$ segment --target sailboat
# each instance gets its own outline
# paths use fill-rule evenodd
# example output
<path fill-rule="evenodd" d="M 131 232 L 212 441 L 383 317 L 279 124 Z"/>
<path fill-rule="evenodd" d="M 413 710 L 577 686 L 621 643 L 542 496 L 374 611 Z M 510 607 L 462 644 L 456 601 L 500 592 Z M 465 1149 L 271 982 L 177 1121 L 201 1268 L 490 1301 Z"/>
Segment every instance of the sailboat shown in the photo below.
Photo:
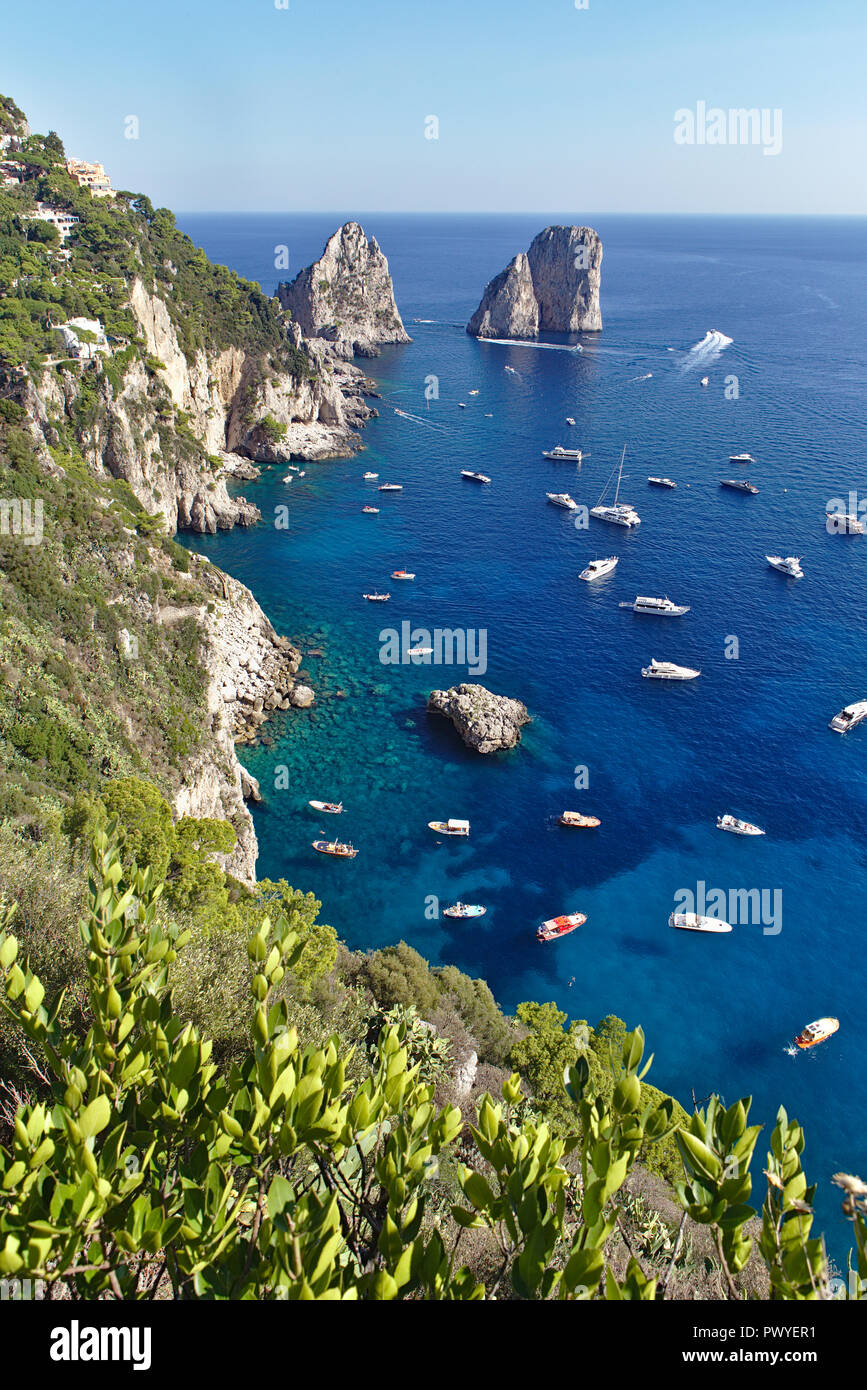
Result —
<path fill-rule="evenodd" d="M 613 504 L 603 504 L 603 499 L 610 485 L 613 474 L 613 469 L 608 479 L 596 505 L 590 510 L 590 515 L 602 520 L 629 528 L 639 526 L 642 520 L 631 505 L 619 502 L 619 493 L 626 450 L 624 446 L 619 466 L 614 500 Z"/>

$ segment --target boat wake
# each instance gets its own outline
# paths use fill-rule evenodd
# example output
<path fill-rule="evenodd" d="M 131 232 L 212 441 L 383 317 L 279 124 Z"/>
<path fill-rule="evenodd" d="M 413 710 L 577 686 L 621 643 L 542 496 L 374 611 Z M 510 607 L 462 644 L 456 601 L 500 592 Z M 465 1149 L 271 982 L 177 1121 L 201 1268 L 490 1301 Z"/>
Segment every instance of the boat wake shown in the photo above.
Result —
<path fill-rule="evenodd" d="M 652 372 L 649 372 L 629 379 L 629 383 L 647 380 L 652 378 L 653 374 Z"/>
<path fill-rule="evenodd" d="M 705 367 L 715 360 L 734 340 L 717 330 L 709 330 L 703 339 L 692 347 L 687 354 L 680 369 L 685 372 L 700 367 Z"/>
<path fill-rule="evenodd" d="M 501 345 L 511 347 L 524 347 L 542 350 L 548 350 L 572 353 L 579 353 L 583 350 L 580 345 L 554 344 L 539 342 L 532 340 L 525 340 L 480 338 L 476 340 L 486 344 Z"/>
<path fill-rule="evenodd" d="M 791 1057 L 799 1056 L 799 1050 L 796 1046 L 788 1045 L 783 1050 L 785 1054 Z"/>
<path fill-rule="evenodd" d="M 446 429 L 445 425 L 415 414 L 395 407 L 394 412 L 396 415 L 413 423 L 420 424 L 441 432 Z"/>

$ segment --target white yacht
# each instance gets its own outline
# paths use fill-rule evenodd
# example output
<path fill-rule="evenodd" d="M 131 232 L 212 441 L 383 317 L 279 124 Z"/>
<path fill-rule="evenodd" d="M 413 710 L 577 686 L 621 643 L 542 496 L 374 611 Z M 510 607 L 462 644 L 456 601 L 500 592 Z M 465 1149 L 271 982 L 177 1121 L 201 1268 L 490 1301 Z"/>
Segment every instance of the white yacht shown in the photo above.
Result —
<path fill-rule="evenodd" d="M 845 707 L 830 721 L 829 727 L 836 732 L 845 733 L 867 718 L 867 700 L 863 700 L 851 704 Z"/>
<path fill-rule="evenodd" d="M 379 491 L 388 492 L 399 491 L 403 489 L 403 485 L 390 483 L 388 484 L 381 484 L 378 489 Z"/>
<path fill-rule="evenodd" d="M 747 479 L 724 479 L 720 481 L 720 485 L 732 489 L 749 493 L 754 495 L 758 495 L 759 489 Z"/>
<path fill-rule="evenodd" d="M 732 925 L 725 921 L 707 916 L 703 916 L 693 913 L 672 913 L 668 920 L 670 927 L 696 931 L 714 933 L 727 933 L 733 930 Z"/>
<path fill-rule="evenodd" d="M 730 814 L 725 814 L 718 817 L 716 824 L 718 829 L 745 836 L 764 836 L 766 832 L 754 824 L 745 821 Z"/>
<path fill-rule="evenodd" d="M 605 558 L 591 560 L 585 569 L 580 573 L 579 578 L 586 581 L 592 581 L 612 572 L 617 567 L 619 556 L 610 556 Z"/>
<path fill-rule="evenodd" d="M 584 454 L 581 449 L 576 449 L 566 448 L 558 444 L 552 450 L 542 451 L 542 457 L 554 461 L 565 461 L 581 463 L 584 458 L 590 456 Z"/>
<path fill-rule="evenodd" d="M 662 487 L 672 489 L 677 487 L 676 482 L 667 477 L 649 476 L 647 483 Z"/>
<path fill-rule="evenodd" d="M 701 378 L 701 383 L 700 383 L 702 387 L 707 387 L 709 384 L 709 377 L 705 376 Z"/>
<path fill-rule="evenodd" d="M 379 474 L 377 472 L 367 471 L 363 474 L 363 480 L 376 480 L 379 478 Z"/>
<path fill-rule="evenodd" d="M 699 677 L 702 672 L 698 669 L 691 668 L 664 661 L 658 661 L 652 658 L 649 666 L 642 669 L 642 677 L 649 678 L 682 681 L 691 680 Z"/>
<path fill-rule="evenodd" d="M 565 423 L 570 426 L 575 426 L 576 422 L 573 417 L 566 417 Z"/>
<path fill-rule="evenodd" d="M 590 511 L 590 515 L 598 519 L 629 528 L 640 525 L 641 520 L 634 508 L 628 504 L 619 502 L 619 491 L 622 478 L 622 471 L 626 450 L 625 445 L 619 465 L 617 483 L 613 504 L 603 504 L 603 499 L 609 487 L 614 474 L 614 469 L 610 475 L 596 504 Z"/>
<path fill-rule="evenodd" d="M 829 523 L 833 522 L 833 526 L 829 524 L 828 529 L 845 534 L 864 534 L 867 529 L 864 522 L 854 513 L 846 513 L 835 511 L 829 508 L 825 511 Z"/>
<path fill-rule="evenodd" d="M 571 496 L 567 493 L 560 494 L 556 493 L 545 493 L 549 502 L 558 507 L 568 510 L 578 510 L 578 505 Z"/>
<path fill-rule="evenodd" d="M 739 454 L 729 456 L 729 462 L 741 464 L 753 463 L 757 462 L 749 452 L 744 452 Z"/>
<path fill-rule="evenodd" d="M 664 616 L 682 616 L 690 611 L 690 607 L 686 605 L 676 605 L 669 597 L 659 598 L 639 595 L 633 602 L 621 602 L 620 607 L 630 609 L 636 613 L 640 613 Z"/>
<path fill-rule="evenodd" d="M 801 566 L 799 557 L 790 556 L 786 557 L 767 555 L 766 560 L 771 567 L 789 577 L 796 578 L 802 578 L 804 573 Z"/>
<path fill-rule="evenodd" d="M 481 483 L 487 484 L 491 483 L 491 478 L 486 474 L 469 470 L 461 470 L 461 476 L 466 479 Z"/>

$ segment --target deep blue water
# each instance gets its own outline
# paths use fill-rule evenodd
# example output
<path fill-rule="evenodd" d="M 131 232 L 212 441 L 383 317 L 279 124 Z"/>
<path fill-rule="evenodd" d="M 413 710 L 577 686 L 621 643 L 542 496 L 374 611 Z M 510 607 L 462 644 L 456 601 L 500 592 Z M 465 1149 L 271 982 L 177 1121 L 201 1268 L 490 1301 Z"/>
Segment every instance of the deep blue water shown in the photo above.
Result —
<path fill-rule="evenodd" d="M 324 916 L 353 948 L 407 940 L 428 957 L 485 977 L 507 1010 L 524 998 L 551 999 L 591 1023 L 610 1012 L 643 1026 L 656 1057 L 651 1080 L 681 1097 L 754 1095 L 754 1116 L 771 1123 L 781 1102 L 807 1126 L 807 1177 L 818 1182 L 820 1219 L 838 1256 L 849 1238 L 829 1176 L 840 1168 L 867 1176 L 866 1076 L 861 1056 L 867 875 L 867 726 L 842 739 L 826 728 L 832 713 L 867 692 L 866 539 L 826 534 L 827 500 L 866 489 L 863 422 L 867 371 L 867 224 L 864 220 L 580 217 L 408 217 L 371 215 L 359 219 L 387 253 L 412 346 L 387 350 L 371 367 L 383 396 L 359 458 L 315 465 L 289 486 L 277 466 L 243 489 L 265 516 L 260 528 L 189 542 L 249 584 L 278 628 L 325 654 L 304 660 L 318 695 L 314 712 L 275 718 L 266 745 L 241 753 L 266 795 L 255 814 L 261 871 L 318 894 Z M 487 280 L 551 220 L 591 221 L 604 239 L 602 334 L 583 338 L 583 353 L 475 343 L 463 330 Z M 449 726 L 425 715 L 427 691 L 468 677 L 465 669 L 382 666 L 379 633 L 407 618 L 417 627 L 486 629 L 489 688 L 523 698 L 534 717 L 518 750 L 487 758 L 467 752 Z M 316 256 L 344 215 L 182 216 L 181 225 L 210 255 L 273 290 L 275 246 L 289 245 L 290 276 Z M 782 930 L 740 924 L 730 936 L 694 936 L 667 928 L 677 889 L 707 887 L 782 890 Z M 626 443 L 624 495 L 644 521 L 634 533 L 593 521 L 585 531 L 545 502 L 545 490 L 565 490 L 591 507 Z M 684 619 L 654 619 L 619 610 L 618 600 L 665 592 L 693 607 Z M 472 927 L 426 916 L 427 895 L 487 903 L 488 914 Z M 702 667 L 700 680 L 681 686 L 642 681 L 639 670 L 653 655 Z M 840 1017 L 838 1036 L 810 1053 L 788 1054 L 793 1033 L 822 1013 Z M 539 947 L 533 933 L 541 918 L 572 909 L 588 913 L 586 926 L 564 941 Z M 361 848 L 355 862 L 327 861 L 310 848 L 317 831 L 337 829 Z M 741 449 L 755 454 L 756 498 L 718 488 Z M 752 841 L 717 832 L 714 819 L 726 810 L 759 822 L 768 836 Z M 451 814 L 472 820 L 470 841 L 438 843 L 425 823 Z M 593 586 L 576 579 L 590 557 L 619 553 L 617 573 Z M 566 832 L 553 821 L 567 807 L 601 815 L 597 832 Z M 800 554 L 806 578 L 791 582 L 766 567 L 765 553 Z M 580 470 L 539 457 L 558 441 L 590 451 Z M 343 799 L 348 814 L 325 825 L 305 806 L 309 797 Z M 360 477 L 366 468 L 405 485 L 402 494 L 382 495 Z M 692 350 L 711 329 L 734 340 L 716 356 Z M 491 473 L 490 489 L 462 482 L 462 466 Z M 392 591 L 389 605 L 366 605 L 361 594 L 372 586 Z M 290 506 L 289 530 L 268 524 L 281 503 Z M 647 486 L 656 472 L 675 478 L 676 492 Z M 413 584 L 388 583 L 396 566 L 418 573 Z M 589 789 L 572 788 L 578 766 L 589 768 Z M 425 401 L 425 381 L 436 375 L 440 398 Z M 728 400 L 722 387 L 734 373 L 741 394 Z M 280 767 L 288 768 L 290 791 L 274 789 Z M 739 639 L 739 659 L 725 657 L 729 637 Z M 365 499 L 381 507 L 379 517 L 360 514 Z"/>

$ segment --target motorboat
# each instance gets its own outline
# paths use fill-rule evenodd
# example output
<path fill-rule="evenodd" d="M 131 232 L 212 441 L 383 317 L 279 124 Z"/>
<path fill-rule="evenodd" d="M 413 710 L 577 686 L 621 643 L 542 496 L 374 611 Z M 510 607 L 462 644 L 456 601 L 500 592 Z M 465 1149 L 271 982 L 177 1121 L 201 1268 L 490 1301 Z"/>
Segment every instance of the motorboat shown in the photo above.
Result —
<path fill-rule="evenodd" d="M 630 609 L 634 612 L 662 616 L 682 616 L 690 611 L 690 605 L 676 605 L 669 597 L 659 598 L 639 595 L 633 602 L 621 602 L 619 607 Z"/>
<path fill-rule="evenodd" d="M 350 844 L 341 843 L 337 841 L 318 840 L 313 842 L 312 846 L 317 852 L 334 857 L 349 858 L 353 858 L 358 854 L 358 850 Z"/>
<path fill-rule="evenodd" d="M 701 379 L 700 383 L 702 387 L 707 387 L 709 384 L 709 377 L 706 376 Z"/>
<path fill-rule="evenodd" d="M 486 906 L 475 904 L 465 904 L 459 901 L 452 906 L 443 909 L 443 916 L 460 919 L 477 918 L 486 914 Z"/>
<path fill-rule="evenodd" d="M 585 913 L 574 913 L 560 916 L 544 921 L 537 929 L 536 936 L 539 941 L 544 942 L 554 940 L 569 934 L 578 928 L 587 920 Z"/>
<path fill-rule="evenodd" d="M 458 402 L 459 408 L 466 409 L 466 403 L 462 402 Z"/>
<path fill-rule="evenodd" d="M 295 474 L 291 472 L 285 475 L 282 480 L 283 484 L 290 483 L 294 480 Z"/>
<path fill-rule="evenodd" d="M 559 444 L 550 450 L 542 451 L 542 457 L 554 461 L 564 461 L 581 463 L 584 458 L 590 456 L 584 454 L 581 449 L 577 449 L 565 448 Z"/>
<path fill-rule="evenodd" d="M 366 471 L 363 475 L 363 480 L 376 480 L 379 478 L 379 474 L 375 472 L 370 471 Z"/>
<path fill-rule="evenodd" d="M 432 821 L 428 823 L 429 828 L 439 834 L 450 836 L 468 837 L 470 832 L 470 823 L 466 820 L 450 818 L 446 821 Z"/>
<path fill-rule="evenodd" d="M 829 508 L 826 512 L 828 527 L 832 531 L 844 534 L 864 534 L 867 529 L 864 522 L 854 513 L 839 512 Z"/>
<path fill-rule="evenodd" d="M 756 461 L 750 453 L 746 452 L 729 456 L 729 462 L 733 463 L 742 464 L 755 463 Z"/>
<path fill-rule="evenodd" d="M 483 473 L 470 470 L 461 470 L 461 476 L 466 479 L 480 483 L 487 484 L 491 484 L 491 477 Z"/>
<path fill-rule="evenodd" d="M 754 824 L 740 819 L 730 814 L 725 814 L 717 817 L 717 828 L 723 830 L 743 836 L 763 836 L 766 832 Z"/>
<path fill-rule="evenodd" d="M 609 487 L 614 474 L 614 469 L 610 475 L 596 504 L 590 511 L 590 515 L 602 520 L 628 528 L 632 528 L 641 524 L 641 520 L 635 509 L 628 504 L 619 502 L 619 492 L 622 479 L 622 472 L 626 449 L 624 445 L 619 467 L 614 500 L 613 504 L 604 504 L 603 500 Z"/>
<path fill-rule="evenodd" d="M 390 483 L 388 484 L 381 484 L 378 489 L 380 492 L 395 492 L 403 489 L 403 485 Z"/>
<path fill-rule="evenodd" d="M 364 593 L 363 596 L 365 600 L 375 602 L 382 602 L 389 601 L 390 597 L 390 593 L 380 594 L 378 591 L 373 593 Z"/>
<path fill-rule="evenodd" d="M 867 700 L 863 700 L 851 704 L 845 707 L 830 721 L 829 727 L 836 732 L 845 733 L 867 718 Z"/>
<path fill-rule="evenodd" d="M 788 577 L 799 578 L 803 577 L 803 571 L 801 566 L 799 557 L 790 556 L 784 557 L 767 555 L 766 559 L 769 565 L 776 570 L 784 574 Z"/>
<path fill-rule="evenodd" d="M 560 494 L 556 493 L 546 493 L 546 497 L 550 503 L 558 507 L 568 510 L 578 510 L 578 505 L 571 496 L 567 493 Z"/>
<path fill-rule="evenodd" d="M 724 479 L 719 481 L 721 486 L 755 495 L 759 492 L 758 488 L 748 480 L 744 479 Z"/>
<path fill-rule="evenodd" d="M 588 582 L 602 577 L 615 569 L 619 561 L 619 556 L 610 556 L 605 558 L 591 560 L 579 576 L 580 579 Z"/>
<path fill-rule="evenodd" d="M 566 417 L 565 423 L 570 426 L 575 426 L 576 422 L 573 417 Z"/>
<path fill-rule="evenodd" d="M 668 920 L 669 926 L 680 929 L 711 933 L 727 933 L 733 931 L 732 924 L 719 919 L 692 913 L 676 913 L 672 912 Z"/>
<path fill-rule="evenodd" d="M 472 389 L 467 393 L 471 396 L 475 396 L 479 394 L 479 390 L 477 387 L 476 389 Z"/>
<path fill-rule="evenodd" d="M 299 479 L 303 478 L 307 475 L 306 474 L 305 470 L 301 470 L 296 474 Z"/>
<path fill-rule="evenodd" d="M 839 1019 L 832 1017 L 823 1017 L 807 1025 L 794 1039 L 796 1045 L 800 1048 L 805 1049 L 810 1048 L 826 1040 L 837 1032 L 839 1028 Z"/>
<path fill-rule="evenodd" d="M 379 514 L 379 508 L 367 505 L 362 508 L 362 512 L 369 514 Z"/>
<path fill-rule="evenodd" d="M 407 650 L 407 655 L 412 656 L 418 656 L 429 655 L 433 653 L 433 647 L 420 645 L 418 646 L 412 647 Z"/>
<path fill-rule="evenodd" d="M 579 828 L 597 828 L 601 823 L 600 819 L 594 816 L 584 815 L 577 812 L 565 811 L 558 818 L 558 823 L 566 827 Z"/>
<path fill-rule="evenodd" d="M 674 663 L 665 661 L 658 661 L 652 658 L 650 665 L 642 669 L 642 677 L 649 678 L 682 681 L 691 680 L 700 676 L 701 670 L 678 665 Z"/>
<path fill-rule="evenodd" d="M 309 800 L 309 806 L 321 813 L 332 814 L 341 814 L 344 810 L 342 803 L 331 803 L 319 800 Z"/>
<path fill-rule="evenodd" d="M 657 486 L 674 490 L 677 486 L 676 482 L 667 477 L 649 476 L 648 483 Z"/>
<path fill-rule="evenodd" d="M 391 578 L 394 580 L 406 580 L 404 581 L 414 580 L 416 576 L 414 572 L 409 572 L 404 569 L 398 569 L 391 574 Z"/>

